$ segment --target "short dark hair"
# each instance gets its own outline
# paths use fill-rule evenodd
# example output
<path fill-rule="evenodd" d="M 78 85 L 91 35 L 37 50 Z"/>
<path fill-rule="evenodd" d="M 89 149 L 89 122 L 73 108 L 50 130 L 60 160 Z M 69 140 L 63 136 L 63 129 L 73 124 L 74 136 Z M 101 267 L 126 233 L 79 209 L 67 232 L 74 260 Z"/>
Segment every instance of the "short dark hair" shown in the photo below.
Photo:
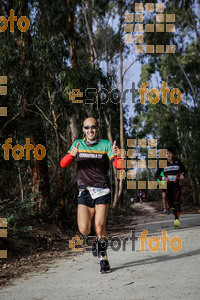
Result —
<path fill-rule="evenodd" d="M 174 151 L 172 147 L 171 147 L 167 147 L 167 152 L 171 152 L 173 155 Z"/>

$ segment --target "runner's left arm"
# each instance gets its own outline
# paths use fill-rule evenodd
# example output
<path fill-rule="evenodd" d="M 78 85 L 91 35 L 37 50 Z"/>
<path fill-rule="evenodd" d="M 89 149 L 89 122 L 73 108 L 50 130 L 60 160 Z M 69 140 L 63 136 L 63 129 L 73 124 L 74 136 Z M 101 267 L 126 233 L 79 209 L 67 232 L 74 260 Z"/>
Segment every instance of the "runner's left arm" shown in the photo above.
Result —
<path fill-rule="evenodd" d="M 111 158 L 111 161 L 116 168 L 119 169 L 123 169 L 125 165 L 125 161 L 121 158 L 114 156 L 114 157 L 113 161 Z"/>
<path fill-rule="evenodd" d="M 186 174 L 186 170 L 184 166 L 180 160 L 179 159 L 180 170 L 180 174 L 184 176 L 184 178 Z"/>
<path fill-rule="evenodd" d="M 114 155 L 112 148 L 113 146 L 111 142 L 110 141 L 108 147 L 107 151 L 107 155 L 109 159 L 117 169 L 123 169 L 125 165 L 125 161 L 121 158 Z"/>

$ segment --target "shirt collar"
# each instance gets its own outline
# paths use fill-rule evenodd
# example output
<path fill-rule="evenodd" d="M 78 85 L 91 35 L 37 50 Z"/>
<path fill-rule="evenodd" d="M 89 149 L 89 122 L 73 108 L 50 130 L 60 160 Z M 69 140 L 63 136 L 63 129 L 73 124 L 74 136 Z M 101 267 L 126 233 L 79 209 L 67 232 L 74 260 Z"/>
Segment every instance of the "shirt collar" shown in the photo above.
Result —
<path fill-rule="evenodd" d="M 101 140 L 97 139 L 93 141 L 89 141 L 85 138 L 84 137 L 84 142 L 87 146 L 91 147 L 99 143 L 99 142 Z"/>

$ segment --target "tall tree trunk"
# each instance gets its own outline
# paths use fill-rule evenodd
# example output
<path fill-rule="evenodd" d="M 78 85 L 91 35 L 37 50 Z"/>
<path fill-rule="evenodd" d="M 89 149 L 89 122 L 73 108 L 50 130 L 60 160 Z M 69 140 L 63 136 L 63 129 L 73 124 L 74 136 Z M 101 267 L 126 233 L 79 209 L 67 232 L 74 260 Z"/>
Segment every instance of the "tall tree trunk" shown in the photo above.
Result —
<path fill-rule="evenodd" d="M 123 113 L 123 102 L 121 98 L 120 105 L 120 148 L 123 149 L 124 149 L 124 130 Z M 123 78 L 122 76 L 123 66 L 122 47 L 122 45 L 121 44 L 120 49 L 120 90 L 121 96 L 123 93 Z M 120 199 L 121 195 L 122 195 L 123 187 L 123 179 L 120 179 L 119 186 L 118 198 Z"/>
<path fill-rule="evenodd" d="M 124 131 L 123 112 L 123 105 L 122 100 L 121 98 L 120 105 L 120 148 L 123 149 L 124 149 Z M 123 47 L 122 42 L 120 37 L 120 45 L 119 49 L 120 59 L 120 90 L 121 96 L 123 93 Z M 123 23 L 123 1 L 121 0 L 119 2 L 119 11 L 120 21 L 119 30 L 119 34 L 121 34 L 121 30 Z M 116 202 L 112 204 L 115 208 L 116 207 L 119 201 L 122 194 L 123 188 L 123 179 L 119 179 L 119 185 L 118 198 Z"/>
<path fill-rule="evenodd" d="M 113 197 L 112 206 L 115 207 L 116 207 L 116 205 L 118 201 L 118 192 L 119 188 L 117 176 L 117 171 L 116 169 L 112 164 L 114 176 L 115 188 L 114 199 Z M 104 113 L 104 119 L 106 124 L 108 140 L 113 144 L 113 141 L 112 136 L 110 123 L 105 112 Z"/>
<path fill-rule="evenodd" d="M 87 31 L 89 36 L 89 42 L 91 46 L 94 57 L 97 65 L 98 65 L 97 59 L 97 55 L 94 45 L 93 37 L 93 33 L 91 29 L 92 24 L 92 22 L 90 26 L 89 24 L 85 8 L 84 0 L 82 0 L 82 7 L 84 15 L 86 26 Z"/>
<path fill-rule="evenodd" d="M 77 58 L 75 45 L 74 34 L 75 29 L 74 28 L 74 10 L 72 4 L 72 0 L 66 0 L 67 7 L 68 11 L 68 39 L 70 50 L 70 56 L 72 67 L 73 70 L 77 65 Z M 70 121 L 71 136 L 72 142 L 76 139 L 78 138 L 78 132 L 76 120 L 76 112 L 71 116 Z"/>
<path fill-rule="evenodd" d="M 70 56 L 72 67 L 73 68 L 75 68 L 77 63 L 77 58 L 75 45 L 74 34 L 74 11 L 72 3 L 72 0 L 66 0 L 67 7 L 68 11 L 68 38 L 70 50 Z"/>
<path fill-rule="evenodd" d="M 89 44 L 90 58 L 90 62 L 93 67 L 94 65 L 94 59 L 93 46 L 91 42 L 91 39 L 93 42 L 93 30 L 92 28 L 93 24 L 92 9 L 91 5 L 90 4 L 90 0 L 87 0 L 88 14 L 88 21 L 89 29 L 91 37 L 90 43 Z"/>
<path fill-rule="evenodd" d="M 71 141 L 72 143 L 78 138 L 78 134 L 77 121 L 75 114 L 73 114 L 70 118 L 70 123 L 71 137 Z"/>
<path fill-rule="evenodd" d="M 50 104 L 54 127 L 56 138 L 57 156 L 57 165 L 56 170 L 58 166 L 59 187 L 59 203 L 62 209 L 63 207 L 64 209 L 64 198 L 63 196 L 64 192 L 63 179 L 62 170 L 59 165 L 60 157 L 61 139 L 59 133 L 58 125 L 57 121 L 57 117 L 54 109 L 53 102 L 55 95 L 55 93 L 54 92 L 51 96 L 49 89 L 48 91 L 48 96 Z"/>
<path fill-rule="evenodd" d="M 60 158 L 61 139 L 59 134 L 59 130 L 57 121 L 57 117 L 55 112 L 53 102 L 54 102 L 55 92 L 51 94 L 50 95 L 50 90 L 47 91 L 51 109 L 50 114 L 52 115 L 54 128 L 56 137 L 56 147 L 57 157 L 56 166 L 56 170 L 55 174 L 57 174 L 59 179 L 59 185 L 58 183 L 59 191 L 59 197 L 58 195 L 59 206 L 62 208 L 64 208 L 64 200 L 63 193 L 64 195 L 63 176 L 62 171 L 59 164 Z M 39 0 L 39 4 L 41 15 L 40 13 L 41 18 L 41 22 L 43 35 L 43 39 L 47 42 L 48 41 L 48 37 L 46 25 L 45 12 L 43 4 L 43 1 Z M 49 74 L 49 75 L 52 80 L 52 74 Z"/>
<path fill-rule="evenodd" d="M 31 167 L 33 187 L 33 192 L 36 194 L 33 199 L 35 200 L 35 212 L 39 214 L 44 214 L 48 211 L 49 207 L 48 194 L 49 196 L 49 187 L 48 168 L 46 156 L 41 160 L 36 159 L 32 154 L 31 156 Z M 31 142 L 34 147 L 38 144 L 42 144 L 46 149 L 46 140 L 43 123 L 39 119 L 39 122 L 35 123 L 36 114 L 28 110 L 28 104 L 27 100 L 29 96 L 24 93 L 22 97 L 22 105 L 24 110 L 24 114 L 25 122 L 30 133 L 31 137 Z M 23 75 L 24 75 L 28 66 L 26 65 L 24 49 L 24 45 L 30 46 L 31 42 L 31 36 L 29 31 L 24 35 L 18 35 L 19 56 L 20 64 L 23 68 Z M 19 8 L 17 16 L 24 15 L 29 16 L 28 6 L 28 2 L 23 2 Z M 29 125 L 34 122 L 35 126 Z"/>
<path fill-rule="evenodd" d="M 33 186 L 32 190 L 35 195 L 33 199 L 34 199 L 35 203 L 34 210 L 36 214 L 43 215 L 47 213 L 49 209 L 49 180 L 48 173 L 47 156 L 46 156 L 41 160 L 36 159 L 32 154 L 31 159 L 31 167 L 33 182 Z M 37 129 L 32 131 L 31 138 L 31 144 L 35 147 L 38 143 L 39 145 L 39 141 L 44 134 L 41 134 L 41 128 L 39 132 L 38 133 Z M 43 145 L 44 147 L 44 142 Z"/>
<path fill-rule="evenodd" d="M 66 0 L 66 3 L 68 11 L 68 42 L 70 50 L 70 57 L 72 68 L 74 70 L 77 66 L 77 61 L 76 48 L 74 36 L 75 29 L 74 26 L 74 18 L 75 6 L 73 6 L 73 1 L 71 0 Z M 74 111 L 71 117 L 70 118 L 70 125 L 69 125 L 71 136 L 71 143 L 75 141 L 78 137 L 78 129 L 77 125 L 78 113 L 76 105 L 74 105 Z M 76 193 L 75 185 L 74 184 L 76 181 L 76 169 L 73 164 L 73 166 L 70 170 L 70 177 L 71 181 L 70 183 L 71 191 L 73 196 L 70 199 L 70 201 L 75 201 Z"/>

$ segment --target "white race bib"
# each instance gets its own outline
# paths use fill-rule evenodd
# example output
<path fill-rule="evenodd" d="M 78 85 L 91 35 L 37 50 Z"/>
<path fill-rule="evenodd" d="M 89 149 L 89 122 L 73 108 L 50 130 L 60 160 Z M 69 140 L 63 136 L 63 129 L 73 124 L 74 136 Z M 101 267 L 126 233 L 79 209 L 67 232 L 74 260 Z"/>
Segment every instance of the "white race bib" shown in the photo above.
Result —
<path fill-rule="evenodd" d="M 168 175 L 169 182 L 170 181 L 176 181 L 177 180 L 177 176 L 175 175 Z"/>
<path fill-rule="evenodd" d="M 106 195 L 110 193 L 110 189 L 108 188 L 98 188 L 92 187 L 88 187 L 85 189 L 89 190 L 90 196 L 91 194 L 92 199 L 95 199 L 102 196 Z"/>

